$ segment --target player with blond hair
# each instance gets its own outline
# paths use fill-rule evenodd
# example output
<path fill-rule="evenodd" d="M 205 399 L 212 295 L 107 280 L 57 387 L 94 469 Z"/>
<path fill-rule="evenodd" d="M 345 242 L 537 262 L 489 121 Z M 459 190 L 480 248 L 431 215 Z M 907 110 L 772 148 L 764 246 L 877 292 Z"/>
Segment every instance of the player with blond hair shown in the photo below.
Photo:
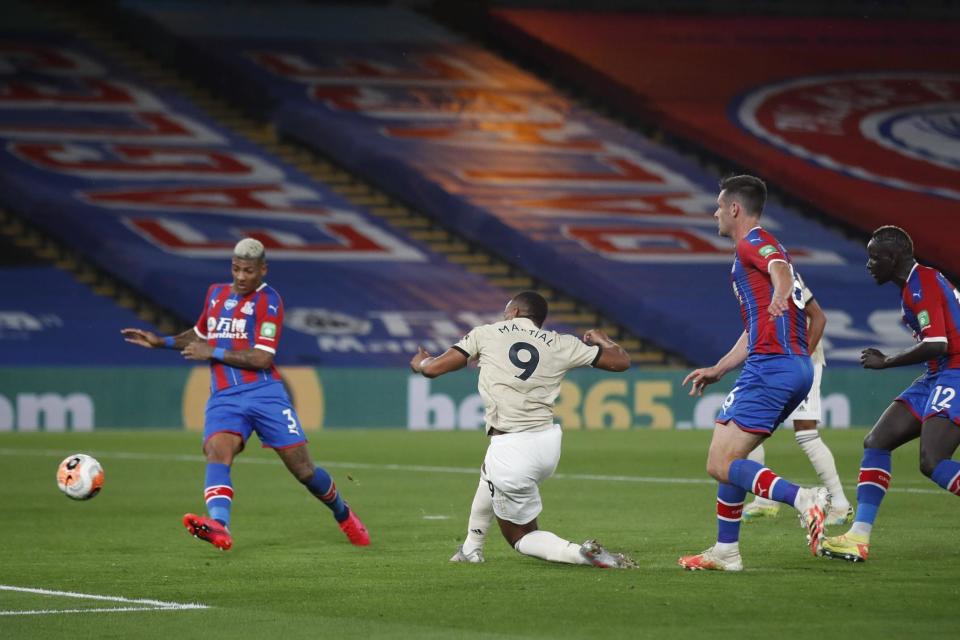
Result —
<path fill-rule="evenodd" d="M 134 328 L 122 329 L 125 341 L 147 348 L 178 349 L 187 360 L 209 361 L 211 373 L 211 394 L 206 407 L 203 448 L 206 459 L 206 470 L 204 496 L 208 517 L 187 513 L 182 520 L 188 532 L 222 550 L 229 550 L 234 542 L 229 529 L 234 493 L 230 470 L 235 457 L 242 451 L 249 436 L 255 432 L 264 447 L 273 448 L 289 470 L 308 490 L 331 510 L 342 531 L 354 545 L 369 545 L 369 534 L 357 516 L 343 500 L 330 474 L 313 463 L 299 419 L 273 362 L 279 343 L 283 319 L 283 303 L 278 293 L 263 280 L 268 272 L 264 244 L 253 238 L 244 238 L 235 245 L 232 260 L 232 283 L 213 284 L 208 288 L 202 312 L 194 327 L 175 336 L 160 337 L 150 331 Z"/>

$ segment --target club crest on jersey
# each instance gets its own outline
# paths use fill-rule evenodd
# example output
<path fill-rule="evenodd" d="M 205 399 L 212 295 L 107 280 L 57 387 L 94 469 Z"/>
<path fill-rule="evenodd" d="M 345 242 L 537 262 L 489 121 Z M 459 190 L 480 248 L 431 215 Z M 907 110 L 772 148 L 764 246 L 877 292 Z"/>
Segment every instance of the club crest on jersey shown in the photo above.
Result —
<path fill-rule="evenodd" d="M 254 313 L 254 309 L 252 301 L 247 301 L 241 309 L 242 314 L 251 315 Z"/>
<path fill-rule="evenodd" d="M 237 300 L 230 298 L 224 304 L 224 309 L 228 311 L 232 310 L 237 304 Z"/>

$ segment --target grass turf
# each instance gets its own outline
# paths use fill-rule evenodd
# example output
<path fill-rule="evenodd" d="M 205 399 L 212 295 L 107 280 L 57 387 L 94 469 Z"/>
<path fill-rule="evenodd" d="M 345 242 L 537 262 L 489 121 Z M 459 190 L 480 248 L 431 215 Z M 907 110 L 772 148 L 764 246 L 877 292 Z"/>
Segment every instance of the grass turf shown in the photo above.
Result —
<path fill-rule="evenodd" d="M 486 440 L 478 432 L 329 431 L 312 436 L 311 453 L 326 465 L 371 532 L 373 543 L 368 549 L 349 546 L 326 509 L 291 478 L 272 452 L 251 445 L 234 466 L 233 550 L 224 553 L 187 535 L 179 521 L 184 511 L 202 512 L 203 467 L 196 435 L 182 432 L 135 431 L 58 434 L 0 433 L 0 585 L 209 605 L 211 609 L 0 615 L 0 637 L 216 638 L 631 638 L 904 637 L 941 636 L 953 627 L 960 553 L 955 541 L 958 503 L 916 471 L 916 443 L 895 453 L 893 485 L 880 514 L 870 561 L 860 565 L 810 557 L 795 518 L 786 508 L 777 520 L 743 525 L 741 544 L 746 569 L 742 574 L 688 573 L 676 567 L 676 556 L 708 548 L 715 536 L 714 488 L 703 472 L 709 432 L 635 430 L 566 433 L 559 475 L 544 483 L 541 527 L 578 543 L 592 536 L 637 558 L 640 570 L 616 571 L 552 564 L 518 556 L 494 530 L 488 538 L 485 565 L 450 564 L 447 560 L 462 539 Z M 55 489 L 54 474 L 58 460 L 75 451 L 91 452 L 104 464 L 107 476 L 103 493 L 90 502 L 70 502 Z M 778 474 L 814 485 L 813 470 L 787 430 L 767 442 L 767 462 Z M 113 603 L 0 590 L 0 612 L 123 606 Z M 864 431 L 825 431 L 852 500 Z"/>

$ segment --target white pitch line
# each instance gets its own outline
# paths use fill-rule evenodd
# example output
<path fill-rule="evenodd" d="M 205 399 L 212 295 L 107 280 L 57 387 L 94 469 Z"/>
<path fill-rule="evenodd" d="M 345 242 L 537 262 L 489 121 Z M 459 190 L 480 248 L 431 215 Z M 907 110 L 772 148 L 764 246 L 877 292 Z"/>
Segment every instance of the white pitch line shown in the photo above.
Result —
<path fill-rule="evenodd" d="M 175 610 L 198 609 L 208 609 L 207 605 L 196 603 L 181 603 L 147 599 L 134 599 L 118 596 L 108 596 L 75 592 L 51 590 L 39 588 L 20 587 L 0 584 L 0 591 L 7 591 L 49 596 L 58 596 L 79 599 L 84 599 L 142 605 L 148 605 L 147 607 L 137 608 L 131 610 Z M 1 612 L 7 615 L 17 615 L 6 612 Z M 124 610 L 121 608 L 113 608 L 112 610 Z M 84 609 L 79 611 L 88 611 Z"/>
<path fill-rule="evenodd" d="M 351 462 L 347 461 L 315 461 L 319 466 L 335 468 L 380 470 L 393 471 L 474 475 L 479 473 L 479 467 L 458 467 Z M 714 485 L 717 481 L 707 478 L 660 477 L 623 475 L 556 473 L 552 477 L 557 479 L 583 481 L 620 482 L 648 484 L 697 484 Z M 197 454 L 152 454 L 136 452 L 95 451 L 91 454 L 102 459 L 110 459 L 149 460 L 175 462 L 205 462 L 205 457 Z M 41 456 L 62 457 L 72 452 L 64 450 L 0 448 L 0 456 L 36 455 Z M 905 493 L 939 495 L 943 493 L 943 489 L 901 487 L 892 487 L 888 491 Z M 238 457 L 234 463 L 277 465 L 276 459 L 252 458 Z M 929 482 L 903 481 L 900 485 L 929 485 Z M 848 483 L 847 488 L 856 488 Z"/>
<path fill-rule="evenodd" d="M 101 612 L 121 612 L 144 611 L 170 611 L 179 610 L 182 608 L 166 607 L 118 607 L 116 608 L 100 608 L 78 609 L 62 609 L 32 610 L 16 611 L 0 610 L 0 616 L 42 615 L 48 615 Z"/>

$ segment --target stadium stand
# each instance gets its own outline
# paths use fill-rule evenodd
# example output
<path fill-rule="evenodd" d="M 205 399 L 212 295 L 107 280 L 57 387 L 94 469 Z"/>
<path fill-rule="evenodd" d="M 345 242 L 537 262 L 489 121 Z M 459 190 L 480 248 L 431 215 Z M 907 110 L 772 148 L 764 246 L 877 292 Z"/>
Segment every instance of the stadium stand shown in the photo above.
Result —
<path fill-rule="evenodd" d="M 577 105 L 531 75 L 417 15 L 404 10 L 287 5 L 265 26 L 255 10 L 232 11 L 228 21 L 211 19 L 219 7 L 131 1 L 122 4 L 141 18 L 139 33 L 152 33 L 155 48 L 175 48 L 179 59 L 204 72 L 209 81 L 252 110 L 267 114 L 281 133 L 303 141 L 412 206 L 429 213 L 472 242 L 481 244 L 551 285 L 585 301 L 636 334 L 650 336 L 692 361 L 710 361 L 725 352 L 736 337 L 736 310 L 725 282 L 731 246 L 715 236 L 712 212 L 717 178 L 682 156 Z M 886 314 L 891 300 L 863 284 L 863 247 L 775 202 L 768 207 L 767 227 L 783 234 L 803 272 L 834 319 L 830 345 L 834 361 L 854 363 L 864 342 L 902 341 L 903 335 Z"/>
<path fill-rule="evenodd" d="M 960 52 L 954 24 L 948 21 L 844 18 L 703 17 L 514 9 L 494 10 L 495 32 L 579 86 L 697 146 L 744 166 L 756 167 L 790 195 L 864 235 L 883 224 L 901 224 L 913 235 L 920 257 L 960 276 L 960 260 L 951 242 L 943 242 L 943 231 L 954 227 L 960 191 L 960 153 L 957 102 L 960 97 L 960 79 L 955 75 Z"/>
<path fill-rule="evenodd" d="M 35 255 L 34 251 L 24 247 L 17 224 L 3 217 L 0 221 L 0 279 L 4 295 L 0 311 L 0 350 L 3 354 L 2 361 L 7 366 L 98 365 L 168 365 L 175 361 L 152 357 L 144 350 L 118 349 L 121 328 L 132 326 L 153 327 L 130 310 L 120 307 L 110 298 L 96 294 L 87 286 L 79 282 L 68 272 Z M 179 358 L 178 354 L 170 353 L 172 357 Z"/>
<path fill-rule="evenodd" d="M 352 204 L 323 183 L 293 169 L 281 159 L 216 124 L 182 95 L 147 81 L 102 50 L 64 32 L 36 32 L 8 34 L 0 45 L 6 64 L 6 90 L 0 98 L 0 135 L 7 143 L 0 161 L 0 200 L 10 210 L 95 262 L 98 266 L 190 321 L 197 315 L 207 283 L 228 279 L 229 248 L 242 235 L 255 235 L 267 244 L 271 265 L 270 279 L 285 296 L 287 328 L 280 363 L 369 365 L 405 364 L 418 342 L 439 351 L 505 303 L 507 293 Z"/>

